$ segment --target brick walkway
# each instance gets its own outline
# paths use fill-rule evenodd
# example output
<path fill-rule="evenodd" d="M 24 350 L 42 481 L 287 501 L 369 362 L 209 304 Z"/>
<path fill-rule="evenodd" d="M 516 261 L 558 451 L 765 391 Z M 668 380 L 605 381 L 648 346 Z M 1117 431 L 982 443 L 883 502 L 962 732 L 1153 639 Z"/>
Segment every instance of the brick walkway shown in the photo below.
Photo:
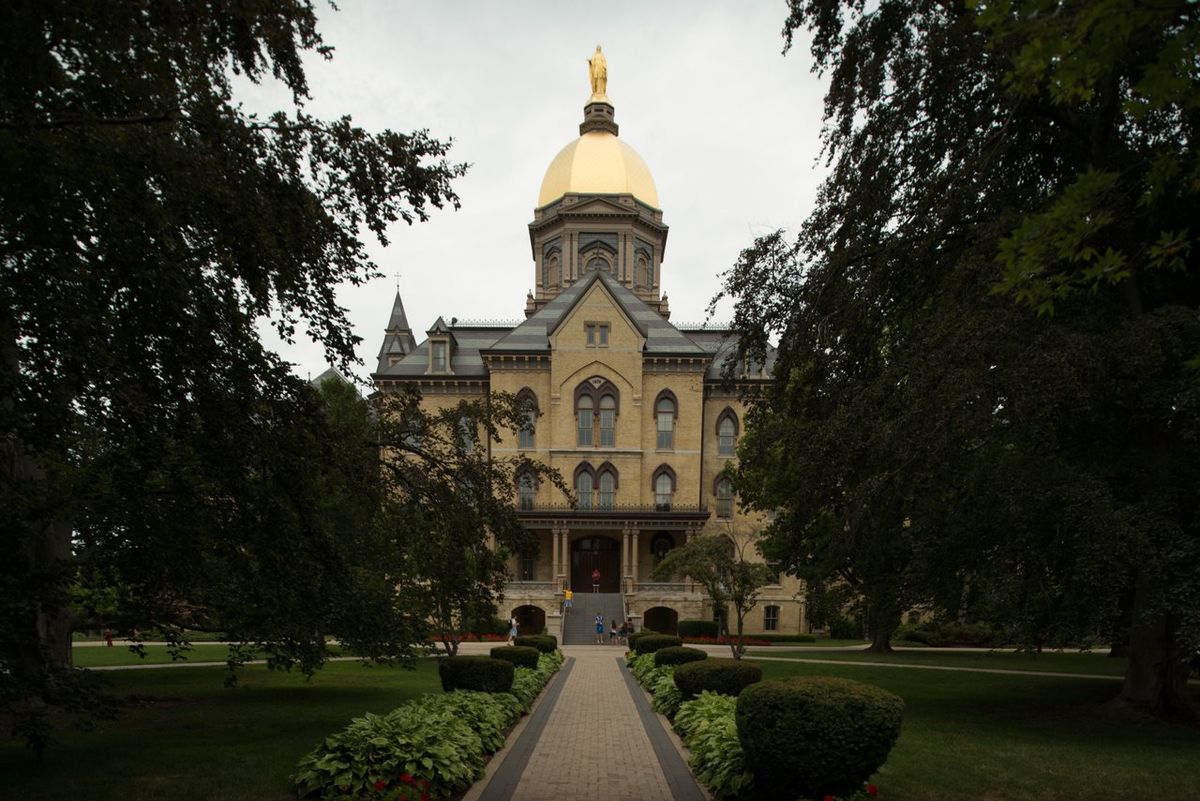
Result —
<path fill-rule="evenodd" d="M 563 652 L 575 661 L 510 797 L 522 801 L 675 801 L 650 737 L 636 707 L 618 660 L 624 649 L 606 646 L 567 646 Z M 498 792 L 499 780 L 485 787 L 479 797 L 484 801 L 507 797 L 509 792 Z M 665 733 L 655 732 L 660 750 Z M 512 766 L 502 764 L 495 779 Z"/>

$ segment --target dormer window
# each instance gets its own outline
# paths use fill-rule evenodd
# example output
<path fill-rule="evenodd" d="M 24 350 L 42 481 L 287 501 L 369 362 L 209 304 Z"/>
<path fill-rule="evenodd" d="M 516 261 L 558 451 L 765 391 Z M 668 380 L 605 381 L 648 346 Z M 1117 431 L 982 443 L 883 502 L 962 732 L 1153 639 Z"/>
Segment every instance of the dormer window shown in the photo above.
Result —
<path fill-rule="evenodd" d="M 448 343 L 441 341 L 431 342 L 431 371 L 436 372 L 443 373 L 447 371 L 448 360 L 447 359 Z"/>

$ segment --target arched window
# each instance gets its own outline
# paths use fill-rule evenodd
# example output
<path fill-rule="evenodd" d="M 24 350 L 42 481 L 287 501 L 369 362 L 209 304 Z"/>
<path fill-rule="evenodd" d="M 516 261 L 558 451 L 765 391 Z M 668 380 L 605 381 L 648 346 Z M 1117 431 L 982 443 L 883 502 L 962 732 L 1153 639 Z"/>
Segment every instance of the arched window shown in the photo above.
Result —
<path fill-rule="evenodd" d="M 600 398 L 599 411 L 600 447 L 615 447 L 615 429 L 616 401 L 612 395 L 606 394 Z"/>
<path fill-rule="evenodd" d="M 733 505 L 732 490 L 732 483 L 728 477 L 719 477 L 715 484 L 716 508 L 716 516 L 720 519 L 730 519 L 732 516 Z"/>
<path fill-rule="evenodd" d="M 555 288 L 559 286 L 561 279 L 560 262 L 559 255 L 556 251 L 546 256 L 544 272 L 544 286 L 548 288 Z"/>
<path fill-rule="evenodd" d="M 578 497 L 578 509 L 583 510 L 591 510 L 593 506 L 592 500 L 594 481 L 590 470 L 577 472 L 575 481 L 575 487 Z"/>
<path fill-rule="evenodd" d="M 675 473 L 669 466 L 663 465 L 656 470 L 652 478 L 652 487 L 655 497 L 656 511 L 671 511 L 672 499 L 675 488 Z"/>
<path fill-rule="evenodd" d="M 523 473 L 518 480 L 518 509 L 527 511 L 534 509 L 537 489 L 536 480 L 534 476 L 528 473 Z"/>
<path fill-rule="evenodd" d="M 607 259 L 599 256 L 592 256 L 587 262 L 586 268 L 587 271 L 610 272 L 610 265 Z"/>
<path fill-rule="evenodd" d="M 538 413 L 536 397 L 530 389 L 524 388 L 517 395 L 517 399 L 524 407 L 523 418 L 525 423 L 518 432 L 518 449 L 533 449 L 536 445 L 536 424 Z"/>
<path fill-rule="evenodd" d="M 599 475 L 599 509 L 602 511 L 611 511 L 614 507 L 616 487 L 616 477 L 611 470 L 603 470 Z"/>
<path fill-rule="evenodd" d="M 763 625 L 764 631 L 777 631 L 779 625 L 780 607 L 776 605 L 768 605 L 764 607 L 764 618 Z"/>
<path fill-rule="evenodd" d="M 658 395 L 655 405 L 656 429 L 657 433 L 656 448 L 660 450 L 674 450 L 674 431 L 677 406 L 674 396 L 667 389 Z"/>
<path fill-rule="evenodd" d="M 593 443 L 593 429 L 594 423 L 593 416 L 594 402 L 591 395 L 580 395 L 576 400 L 577 420 L 577 444 L 581 447 L 591 447 Z"/>
<path fill-rule="evenodd" d="M 718 419 L 717 429 L 718 439 L 718 454 L 722 456 L 734 456 L 736 452 L 736 440 L 738 432 L 738 423 L 737 418 L 733 411 L 727 408 L 721 414 Z"/>
<path fill-rule="evenodd" d="M 635 279 L 638 286 L 645 289 L 651 289 L 653 285 L 650 269 L 650 264 L 649 260 L 645 254 L 639 253 L 636 260 L 636 266 Z"/>

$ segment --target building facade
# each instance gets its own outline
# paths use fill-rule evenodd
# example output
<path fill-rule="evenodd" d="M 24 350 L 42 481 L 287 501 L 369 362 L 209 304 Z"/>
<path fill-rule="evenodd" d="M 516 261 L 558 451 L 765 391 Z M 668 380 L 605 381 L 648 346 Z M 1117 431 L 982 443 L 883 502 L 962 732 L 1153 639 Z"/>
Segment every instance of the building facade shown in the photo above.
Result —
<path fill-rule="evenodd" d="M 770 365 L 741 365 L 732 384 L 721 377 L 731 345 L 723 328 L 674 326 L 661 282 L 668 233 L 652 175 L 638 154 L 619 137 L 612 104 L 593 80 L 593 95 L 585 107 L 579 136 L 564 147 L 547 169 L 529 231 L 535 290 L 525 297 L 525 319 L 517 324 L 472 324 L 438 319 L 418 345 L 398 292 L 372 379 L 380 393 L 416 385 L 427 405 L 438 407 L 499 390 L 531 398 L 539 412 L 526 429 L 490 446 L 494 458 L 525 454 L 555 468 L 571 483 L 579 499 L 571 506 L 557 489 L 524 479 L 513 490 L 521 521 L 538 536 L 538 551 L 514 556 L 502 614 L 515 613 L 523 627 L 561 633 L 563 589 L 590 593 L 594 571 L 600 571 L 600 592 L 620 595 L 624 612 L 640 628 L 673 631 L 679 619 L 715 619 L 703 589 L 682 576 L 656 581 L 650 573 L 668 551 L 697 536 L 724 536 L 748 559 L 760 559 L 753 543 L 765 519 L 741 511 L 726 474 L 744 421 L 740 390 L 768 380 Z M 764 589 L 746 624 L 749 633 L 797 633 L 806 629 L 799 582 L 783 575 L 778 583 Z"/>

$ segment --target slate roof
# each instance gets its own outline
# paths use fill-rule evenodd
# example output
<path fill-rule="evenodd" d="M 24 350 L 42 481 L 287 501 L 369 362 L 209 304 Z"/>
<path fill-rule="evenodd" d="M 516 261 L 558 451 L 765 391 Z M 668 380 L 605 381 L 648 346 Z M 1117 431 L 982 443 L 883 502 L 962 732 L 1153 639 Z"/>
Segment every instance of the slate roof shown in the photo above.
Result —
<path fill-rule="evenodd" d="M 644 352 L 649 355 L 710 356 L 713 360 L 706 373 L 706 379 L 720 380 L 725 355 L 731 352 L 734 344 L 723 327 L 680 330 L 625 287 L 605 273 L 594 272 L 565 289 L 533 315 L 516 325 L 447 325 L 440 316 L 431 331 L 450 331 L 454 340 L 450 364 L 453 375 L 436 376 L 451 378 L 485 378 L 489 375 L 484 363 L 484 353 L 549 353 L 550 338 L 575 305 L 595 283 L 602 283 L 647 342 Z M 429 341 L 422 342 L 395 364 L 388 365 L 389 345 L 390 331 L 381 354 L 376 376 L 380 378 L 413 378 L 426 376 L 429 364 Z M 774 349 L 768 355 L 768 370 L 774 365 Z"/>

